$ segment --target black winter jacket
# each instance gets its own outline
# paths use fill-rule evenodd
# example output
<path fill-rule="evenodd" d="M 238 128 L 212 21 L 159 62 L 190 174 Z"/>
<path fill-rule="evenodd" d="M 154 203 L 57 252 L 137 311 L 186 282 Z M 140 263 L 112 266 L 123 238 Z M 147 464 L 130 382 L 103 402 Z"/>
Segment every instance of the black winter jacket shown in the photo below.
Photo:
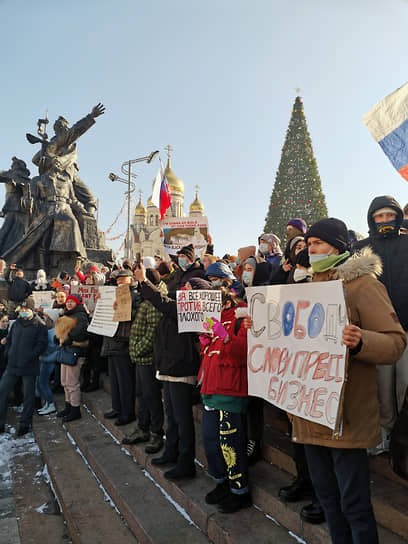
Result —
<path fill-rule="evenodd" d="M 369 237 L 356 243 L 355 250 L 357 251 L 367 246 L 371 246 L 374 252 L 381 258 L 383 266 L 383 273 L 378 279 L 384 284 L 387 289 L 389 296 L 404 330 L 408 332 L 408 235 L 398 233 L 403 220 L 403 212 L 397 201 L 392 196 L 381 196 L 375 198 L 372 202 L 368 210 L 367 219 L 369 227 Z M 375 226 L 375 222 L 372 216 L 374 211 L 386 207 L 395 209 L 397 216 L 397 230 L 391 233 L 383 234 L 378 233 Z"/>
<path fill-rule="evenodd" d="M 127 322 L 123 322 L 119 323 L 118 329 L 113 337 L 104 337 L 102 349 L 104 356 L 123 355 L 129 356 L 129 337 L 131 325 L 131 321 Z M 139 305 L 141 302 L 141 298 L 134 283 L 129 285 L 132 301 L 132 318 L 133 318 Z"/>
<path fill-rule="evenodd" d="M 180 289 L 192 278 L 196 278 L 196 277 L 200 278 L 205 279 L 206 275 L 203 266 L 196 260 L 188 269 L 184 271 L 181 269 L 177 270 L 175 274 L 176 279 L 175 282 L 175 287 L 174 291 L 169 291 L 169 297 L 175 299 L 176 297 L 176 291 Z"/>
<path fill-rule="evenodd" d="M 24 301 L 32 292 L 32 288 L 28 281 L 23 278 L 12 277 L 12 270 L 10 270 L 7 279 L 9 284 L 8 291 L 8 299 L 16 303 L 20 303 Z"/>
<path fill-rule="evenodd" d="M 36 315 L 30 320 L 24 319 L 19 316 L 12 326 L 7 339 L 5 351 L 8 361 L 7 367 L 11 373 L 20 376 L 38 376 L 40 367 L 39 357 L 46 349 L 48 345 L 48 331 L 46 326 L 38 316 Z"/>
<path fill-rule="evenodd" d="M 178 333 L 177 310 L 177 305 L 176 301 L 163 294 L 147 280 L 141 283 L 141 293 L 143 298 L 150 301 L 154 307 L 164 314 L 159 322 L 153 346 L 153 350 L 154 354 L 153 359 L 156 367 L 160 374 L 175 377 L 196 376 L 200 365 L 200 358 L 198 344 L 198 336 L 194 333 Z"/>

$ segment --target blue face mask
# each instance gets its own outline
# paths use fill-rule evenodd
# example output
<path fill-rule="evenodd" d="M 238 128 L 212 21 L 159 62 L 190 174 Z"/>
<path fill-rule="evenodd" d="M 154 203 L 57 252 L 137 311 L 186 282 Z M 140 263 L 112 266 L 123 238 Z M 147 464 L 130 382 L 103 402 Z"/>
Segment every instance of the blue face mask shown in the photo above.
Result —
<path fill-rule="evenodd" d="M 248 271 L 244 271 L 242 275 L 242 280 L 243 284 L 247 286 L 251 283 L 252 279 L 252 272 Z"/>
<path fill-rule="evenodd" d="M 19 313 L 20 317 L 25 318 L 27 318 L 31 317 L 32 313 L 31 311 L 20 311 Z"/>
<path fill-rule="evenodd" d="M 234 262 L 230 262 L 232 263 L 229 263 L 230 268 L 233 270 L 236 268 L 236 263 Z"/>
<path fill-rule="evenodd" d="M 186 258 L 184 257 L 179 257 L 178 259 L 178 263 L 181 269 L 186 270 L 188 267 L 189 266 Z"/>
<path fill-rule="evenodd" d="M 213 287 L 221 287 L 222 285 L 222 281 L 220 279 L 216 279 L 218 280 L 215 280 L 211 282 Z"/>
<path fill-rule="evenodd" d="M 380 233 L 386 235 L 395 232 L 397 228 L 397 220 L 395 219 L 393 220 L 388 222 L 382 223 L 376 223 L 375 225 L 378 233 Z"/>

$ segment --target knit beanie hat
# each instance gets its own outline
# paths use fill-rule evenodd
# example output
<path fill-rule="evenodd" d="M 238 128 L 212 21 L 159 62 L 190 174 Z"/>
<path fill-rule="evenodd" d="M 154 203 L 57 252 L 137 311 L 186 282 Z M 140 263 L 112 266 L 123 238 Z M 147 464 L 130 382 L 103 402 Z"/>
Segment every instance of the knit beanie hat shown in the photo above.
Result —
<path fill-rule="evenodd" d="M 156 262 L 154 258 L 150 256 L 147 256 L 143 257 L 143 265 L 146 269 L 150 268 L 154 268 L 156 264 Z"/>
<path fill-rule="evenodd" d="M 290 251 L 295 248 L 296 244 L 301 241 L 304 241 L 304 236 L 295 236 L 295 237 L 291 239 L 289 243 L 289 247 Z"/>
<path fill-rule="evenodd" d="M 197 277 L 194 277 L 189 280 L 189 282 L 193 290 L 209 290 L 213 289 L 213 287 L 211 283 L 201 278 Z"/>
<path fill-rule="evenodd" d="M 171 271 L 171 266 L 169 262 L 163 261 L 158 265 L 157 270 L 159 273 L 159 274 L 163 276 L 169 274 Z"/>
<path fill-rule="evenodd" d="M 290 220 L 289 220 L 287 224 L 288 227 L 290 225 L 296 228 L 303 233 L 306 233 L 307 228 L 307 224 L 306 223 L 303 219 L 299 218 L 294 218 Z"/>
<path fill-rule="evenodd" d="M 77 305 L 81 305 L 82 303 L 82 297 L 78 294 L 72 294 L 68 296 L 67 295 L 66 301 L 73 300 Z"/>
<path fill-rule="evenodd" d="M 257 265 L 257 261 L 256 261 L 255 257 L 252 256 L 245 260 L 244 264 L 248 264 L 250 266 L 255 270 Z"/>
<path fill-rule="evenodd" d="M 270 244 L 271 244 L 274 249 L 280 247 L 280 241 L 279 237 L 272 233 L 264 233 L 259 236 L 258 240 L 259 244 L 262 240 Z"/>
<path fill-rule="evenodd" d="M 146 270 L 146 276 L 149 281 L 154 285 L 158 285 L 160 282 L 160 275 L 157 269 L 149 268 L 147 269 Z"/>
<path fill-rule="evenodd" d="M 325 218 L 314 223 L 308 230 L 305 235 L 305 242 L 311 237 L 316 237 L 328 243 L 337 249 L 338 249 L 340 254 L 344 253 L 348 248 L 348 234 L 347 227 L 343 221 L 335 218 Z"/>
<path fill-rule="evenodd" d="M 195 255 L 194 246 L 191 244 L 188 245 L 183 247 L 177 253 L 178 255 L 181 254 L 185 255 L 188 258 L 193 262 L 195 261 Z"/>

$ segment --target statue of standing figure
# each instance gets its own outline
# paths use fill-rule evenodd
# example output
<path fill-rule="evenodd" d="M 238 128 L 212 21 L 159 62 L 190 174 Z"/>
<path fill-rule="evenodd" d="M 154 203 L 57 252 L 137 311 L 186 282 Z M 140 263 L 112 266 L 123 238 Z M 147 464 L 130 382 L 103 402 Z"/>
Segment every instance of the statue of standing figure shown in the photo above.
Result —
<path fill-rule="evenodd" d="M 23 237 L 28 227 L 31 217 L 33 204 L 33 200 L 31 196 L 30 173 L 24 161 L 13 156 L 10 169 L 5 171 L 0 171 L 0 183 L 5 183 L 6 193 L 6 199 L 0 215 L 5 218 L 0 230 L 0 255 L 3 254 Z"/>
<path fill-rule="evenodd" d="M 88 115 L 70 127 L 66 119 L 60 116 L 54 123 L 55 134 L 49 142 L 45 133 L 42 138 L 27 134 L 28 141 L 33 144 L 41 142 L 41 149 L 33 156 L 33 162 L 38 168 L 39 175 L 31 179 L 31 191 L 34 202 L 33 217 L 28 230 L 12 246 L 1 252 L 1 256 L 9 262 L 25 262 L 31 255 L 39 268 L 54 269 L 73 256 L 80 260 L 87 257 L 78 221 L 83 216 L 93 216 L 96 209 L 96 199 L 78 176 L 77 153 L 76 141 L 95 123 L 95 118 L 105 113 L 103 104 L 97 104 Z M 38 248 L 40 255 L 40 260 L 34 256 Z"/>

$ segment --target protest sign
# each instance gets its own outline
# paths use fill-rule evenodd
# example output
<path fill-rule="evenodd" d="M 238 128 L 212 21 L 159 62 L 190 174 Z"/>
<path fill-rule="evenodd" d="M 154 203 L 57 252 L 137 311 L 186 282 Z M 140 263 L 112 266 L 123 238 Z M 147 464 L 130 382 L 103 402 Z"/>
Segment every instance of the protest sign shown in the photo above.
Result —
<path fill-rule="evenodd" d="M 131 316 L 132 300 L 130 290 L 128 284 L 124 284 L 117 287 L 115 296 L 116 308 L 114 312 L 113 320 L 118 322 L 127 321 L 131 321 Z"/>
<path fill-rule="evenodd" d="M 100 286 L 94 285 L 83 285 L 73 285 L 71 288 L 71 294 L 79 294 L 82 298 L 82 300 L 91 315 L 94 313 L 95 308 L 97 300 L 97 295 L 99 291 Z"/>
<path fill-rule="evenodd" d="M 87 327 L 89 332 L 110 337 L 113 337 L 118 327 L 118 322 L 113 321 L 115 296 L 116 287 L 112 286 L 102 286 L 99 288 L 100 292 L 100 297 L 97 301 L 90 325 Z"/>
<path fill-rule="evenodd" d="M 204 333 L 208 332 L 214 319 L 220 321 L 221 317 L 222 296 L 221 291 L 215 290 L 179 290 L 176 295 L 177 305 L 178 327 L 179 333 L 184 332 L 195 332 Z"/>
<path fill-rule="evenodd" d="M 201 216 L 195 217 L 178 217 L 164 218 L 160 223 L 163 244 L 168 255 L 176 255 L 179 250 L 186 245 L 193 244 L 196 257 L 201 257 L 205 252 L 207 247 L 208 221 L 206 217 Z"/>
<path fill-rule="evenodd" d="M 40 307 L 45 309 L 48 308 L 52 308 L 55 293 L 52 291 L 34 291 L 33 290 L 32 295 L 34 299 L 35 307 L 36 309 L 40 308 Z"/>
<path fill-rule="evenodd" d="M 295 285 L 252 287 L 246 289 L 249 313 L 253 321 L 253 326 L 248 332 L 248 393 L 262 398 L 290 413 L 333 429 L 336 427 L 345 374 L 346 347 L 342 343 L 342 331 L 347 322 L 347 314 L 342 284 L 340 280 L 334 281 Z"/>

